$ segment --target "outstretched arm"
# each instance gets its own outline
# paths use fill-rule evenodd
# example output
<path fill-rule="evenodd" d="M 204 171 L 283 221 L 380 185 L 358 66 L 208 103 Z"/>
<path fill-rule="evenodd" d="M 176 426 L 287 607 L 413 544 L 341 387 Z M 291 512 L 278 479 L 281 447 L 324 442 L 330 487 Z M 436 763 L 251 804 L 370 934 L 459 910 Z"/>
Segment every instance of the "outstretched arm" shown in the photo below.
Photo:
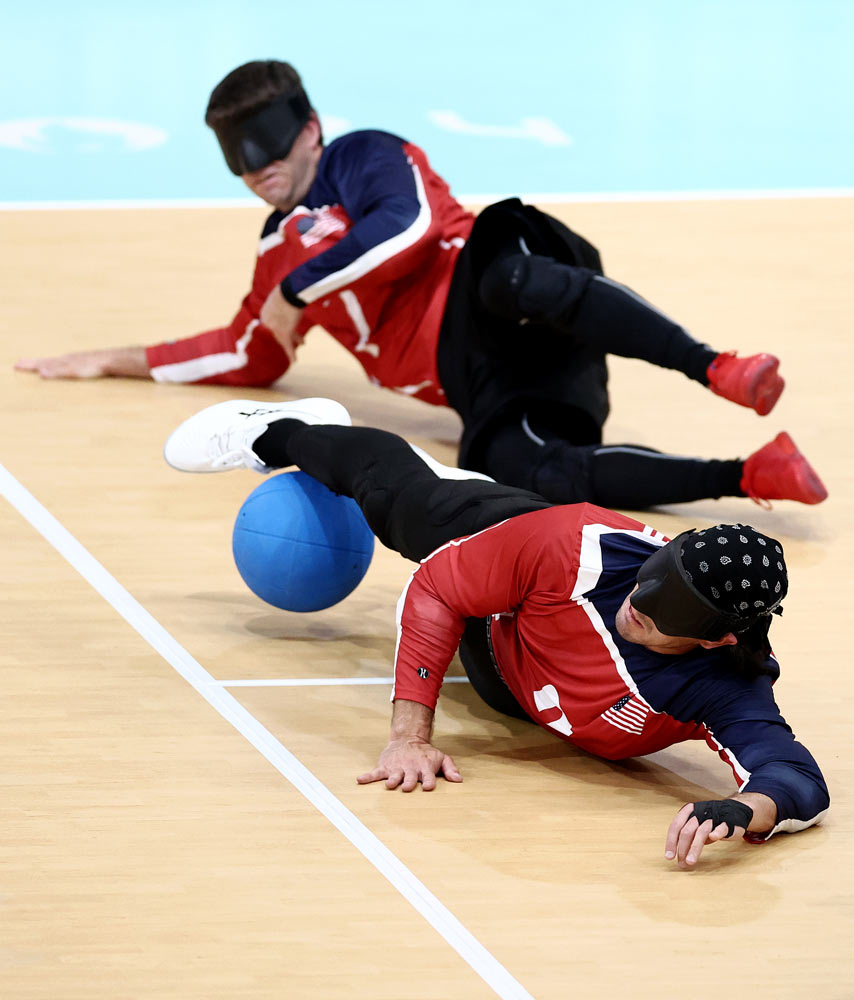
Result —
<path fill-rule="evenodd" d="M 704 845 L 727 837 L 726 830 L 716 829 L 720 820 L 708 821 L 724 805 L 751 807 L 747 822 L 735 817 L 733 836 L 742 836 L 752 843 L 764 842 L 780 832 L 795 833 L 821 822 L 829 807 L 829 793 L 820 768 L 805 746 L 798 742 L 782 716 L 773 695 L 773 681 L 779 669 L 770 657 L 764 674 L 751 678 L 711 667 L 691 674 L 691 683 L 683 685 L 665 709 L 679 720 L 702 719 L 698 735 L 731 767 L 739 792 L 730 798 L 704 804 L 714 811 L 697 819 L 689 817 L 694 804 L 680 812 L 669 828 L 666 851 L 684 867 L 695 863 Z"/>
<path fill-rule="evenodd" d="M 393 789 L 399 786 L 406 792 L 414 790 L 420 782 L 424 791 L 435 789 L 437 776 L 441 774 L 449 781 L 461 782 L 462 778 L 451 757 L 430 744 L 434 714 L 432 709 L 420 703 L 397 699 L 394 706 L 389 743 L 380 755 L 377 767 L 357 778 L 358 783 L 365 784 L 385 779 L 387 789 Z"/>
<path fill-rule="evenodd" d="M 105 377 L 123 377 L 152 378 L 144 346 L 102 349 L 68 353 L 60 355 L 39 358 L 21 359 L 14 366 L 16 370 L 33 372 L 46 379 L 87 379 Z"/>
<path fill-rule="evenodd" d="M 95 350 L 35 359 L 23 359 L 14 364 L 17 370 L 34 372 L 46 379 L 90 379 L 108 377 L 129 377 L 153 379 L 159 382 L 223 384 L 242 386 L 267 386 L 280 377 L 293 361 L 304 335 L 303 329 L 296 324 L 287 338 L 281 338 L 257 320 L 245 302 L 230 326 L 151 346 Z"/>
<path fill-rule="evenodd" d="M 251 290 L 228 326 L 145 346 L 90 350 L 45 357 L 21 359 L 14 365 L 17 370 L 34 372 L 46 379 L 90 379 L 106 377 L 152 378 L 157 382 L 222 384 L 244 386 L 267 386 L 277 380 L 292 364 L 309 324 L 303 322 L 302 311 L 283 301 L 278 285 L 283 275 L 325 246 L 323 242 L 306 249 L 299 240 L 290 239 L 258 253 Z M 275 294 L 266 306 L 271 288 Z M 274 213 L 271 225 L 278 216 Z"/>

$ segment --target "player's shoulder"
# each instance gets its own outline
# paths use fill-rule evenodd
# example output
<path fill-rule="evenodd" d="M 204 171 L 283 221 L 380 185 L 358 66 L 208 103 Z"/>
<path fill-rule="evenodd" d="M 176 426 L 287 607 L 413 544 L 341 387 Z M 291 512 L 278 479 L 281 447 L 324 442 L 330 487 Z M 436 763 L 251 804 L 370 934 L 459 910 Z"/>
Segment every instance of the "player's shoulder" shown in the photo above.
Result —
<path fill-rule="evenodd" d="M 667 539 L 660 532 L 643 522 L 614 510 L 602 507 L 590 502 L 556 505 L 538 513 L 538 515 L 546 515 L 543 522 L 573 524 L 580 528 L 588 526 L 611 530 L 620 530 L 647 535 L 654 540 Z"/>
<path fill-rule="evenodd" d="M 325 152 L 333 154 L 345 150 L 391 146 L 400 146 L 408 144 L 408 140 L 391 132 L 375 129 L 362 129 L 352 131 L 336 137 L 325 146 Z"/>
<path fill-rule="evenodd" d="M 525 515 L 519 520 L 528 519 L 528 524 L 518 524 L 519 532 L 528 534 L 526 544 L 536 546 L 537 550 L 556 559 L 567 559 L 589 568 L 597 581 L 604 571 L 611 575 L 628 571 L 635 574 L 637 569 L 653 552 L 667 541 L 666 536 L 638 520 L 613 510 L 588 502 L 565 505 L 557 505 Z"/>
<path fill-rule="evenodd" d="M 508 530 L 517 540 L 525 537 L 527 545 L 535 545 L 544 552 L 552 551 L 556 554 L 577 553 L 580 549 L 601 548 L 604 540 L 624 537 L 628 542 L 635 541 L 643 550 L 642 557 L 646 558 L 655 547 L 663 543 L 663 537 L 641 522 L 606 508 L 587 502 L 583 503 L 549 506 L 511 518 Z"/>
<path fill-rule="evenodd" d="M 334 176 L 338 170 L 350 168 L 355 164 L 391 157 L 396 157 L 408 150 L 411 146 L 408 140 L 389 132 L 372 129 L 365 129 L 349 132 L 335 138 L 325 146 L 318 168 L 319 176 Z"/>

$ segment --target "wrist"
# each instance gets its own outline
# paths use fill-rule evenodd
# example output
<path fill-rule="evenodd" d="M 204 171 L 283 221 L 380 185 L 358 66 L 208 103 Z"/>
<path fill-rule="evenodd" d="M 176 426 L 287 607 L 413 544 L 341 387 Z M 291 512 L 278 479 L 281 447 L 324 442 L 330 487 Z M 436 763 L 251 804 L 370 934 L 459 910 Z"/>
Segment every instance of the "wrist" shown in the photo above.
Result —
<path fill-rule="evenodd" d="M 426 742 L 431 740 L 434 714 L 433 709 L 420 703 L 399 699 L 394 702 L 394 706 L 390 734 L 390 741 L 414 739 Z"/>
<path fill-rule="evenodd" d="M 108 376 L 121 377 L 150 377 L 150 367 L 148 361 L 146 348 L 142 347 L 129 347 L 108 350 L 105 355 L 103 365 L 103 374 Z"/>
<path fill-rule="evenodd" d="M 752 818 L 747 830 L 752 833 L 761 833 L 769 831 L 776 825 L 778 812 L 776 802 L 765 794 L 746 792 L 731 797 L 736 801 L 740 802 L 750 807 L 753 812 Z"/>

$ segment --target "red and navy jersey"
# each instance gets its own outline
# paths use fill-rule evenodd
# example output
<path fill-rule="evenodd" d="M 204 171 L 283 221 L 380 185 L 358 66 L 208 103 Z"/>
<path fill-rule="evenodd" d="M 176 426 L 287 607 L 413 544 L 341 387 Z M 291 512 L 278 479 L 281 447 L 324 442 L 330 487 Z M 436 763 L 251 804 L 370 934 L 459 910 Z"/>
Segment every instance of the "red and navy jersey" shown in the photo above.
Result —
<path fill-rule="evenodd" d="M 287 215 L 273 211 L 262 232 L 251 290 L 229 326 L 148 348 L 147 357 L 152 376 L 156 381 L 216 383 L 249 386 L 270 385 L 286 371 L 290 362 L 284 350 L 259 319 L 261 307 L 277 283 L 291 302 L 305 307 L 298 330 L 303 337 L 313 325 L 323 327 L 357 358 L 373 383 L 437 404 L 446 403 L 435 366 L 438 337 L 456 259 L 470 232 L 474 218 L 453 199 L 446 183 L 433 171 L 422 149 L 398 137 L 378 131 L 359 131 L 337 138 L 322 153 L 314 182 L 302 204 Z"/>
<path fill-rule="evenodd" d="M 639 567 L 667 538 L 641 522 L 588 503 L 551 508 L 521 515 L 441 547 L 420 564 L 400 599 L 394 696 L 434 707 L 445 671 L 459 643 L 467 617 L 491 617 L 491 640 L 496 663 L 510 691 L 533 720 L 563 739 L 603 758 L 618 759 L 647 754 L 689 739 L 704 739 L 732 769 L 740 790 L 765 793 L 777 803 L 778 819 L 773 832 L 799 830 L 820 820 L 829 805 L 827 789 L 816 761 L 794 737 L 778 709 L 771 688 L 780 668 L 769 659 L 768 675 L 748 679 L 733 671 L 723 650 L 698 648 L 684 655 L 664 655 L 623 639 L 614 626 L 617 611 L 634 586 Z"/>

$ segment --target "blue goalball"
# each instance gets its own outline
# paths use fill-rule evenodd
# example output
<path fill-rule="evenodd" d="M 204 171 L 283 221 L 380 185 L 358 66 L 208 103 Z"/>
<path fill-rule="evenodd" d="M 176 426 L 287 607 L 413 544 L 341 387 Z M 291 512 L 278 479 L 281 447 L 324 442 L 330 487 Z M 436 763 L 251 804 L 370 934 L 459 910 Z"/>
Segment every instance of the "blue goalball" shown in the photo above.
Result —
<path fill-rule="evenodd" d="M 296 471 L 277 475 L 265 481 L 248 496 L 238 512 L 232 538 L 232 552 L 239 572 L 247 586 L 260 598 L 273 606 L 295 612 L 319 611 L 338 603 L 352 592 L 367 572 L 374 551 L 374 536 L 356 502 L 348 497 L 337 495 L 305 473 Z"/>

